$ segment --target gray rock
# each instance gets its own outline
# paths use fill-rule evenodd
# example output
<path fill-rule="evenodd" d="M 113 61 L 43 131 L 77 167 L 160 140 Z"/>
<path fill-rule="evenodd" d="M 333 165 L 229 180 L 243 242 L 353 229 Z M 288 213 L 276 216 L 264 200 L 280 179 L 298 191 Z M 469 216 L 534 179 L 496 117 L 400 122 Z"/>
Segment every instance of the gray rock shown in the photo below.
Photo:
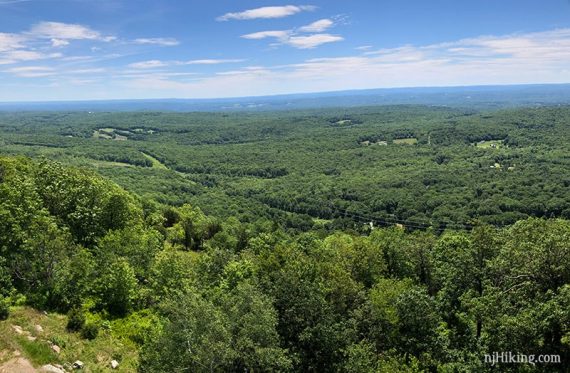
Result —
<path fill-rule="evenodd" d="M 52 346 L 51 344 L 51 348 L 55 353 L 60 354 L 61 350 L 61 348 L 57 345 L 53 344 Z"/>
<path fill-rule="evenodd" d="M 39 372 L 46 373 L 66 373 L 64 370 L 56 366 L 50 364 L 42 366 L 39 370 Z"/>
<path fill-rule="evenodd" d="M 85 364 L 81 361 L 78 360 L 73 363 L 73 368 L 76 369 L 83 369 L 84 365 Z"/>

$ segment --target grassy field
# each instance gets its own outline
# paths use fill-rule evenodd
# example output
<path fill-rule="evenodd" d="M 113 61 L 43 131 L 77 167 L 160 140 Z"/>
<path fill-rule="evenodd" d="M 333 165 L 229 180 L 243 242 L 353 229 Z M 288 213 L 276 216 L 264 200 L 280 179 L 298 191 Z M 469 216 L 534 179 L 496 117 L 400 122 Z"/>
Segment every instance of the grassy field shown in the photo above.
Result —
<path fill-rule="evenodd" d="M 503 140 L 491 140 L 487 141 L 483 141 L 476 143 L 476 146 L 480 148 L 494 148 L 498 149 L 504 146 L 504 144 Z"/>
<path fill-rule="evenodd" d="M 395 144 L 414 145 L 418 143 L 418 142 L 417 138 L 405 138 L 401 139 L 394 139 L 393 142 Z"/>
<path fill-rule="evenodd" d="M 152 167 L 155 168 L 164 170 L 168 170 L 168 168 L 157 159 L 147 153 L 141 152 L 141 153 L 145 158 L 149 159 L 152 163 Z"/>

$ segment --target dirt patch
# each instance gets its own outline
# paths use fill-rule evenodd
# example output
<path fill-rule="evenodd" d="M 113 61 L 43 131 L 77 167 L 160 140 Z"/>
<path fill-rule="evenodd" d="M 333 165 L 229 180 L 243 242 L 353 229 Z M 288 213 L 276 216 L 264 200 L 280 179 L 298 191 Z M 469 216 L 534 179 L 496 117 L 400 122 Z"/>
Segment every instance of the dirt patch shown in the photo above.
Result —
<path fill-rule="evenodd" d="M 0 373 L 36 373 L 37 371 L 33 366 L 28 360 L 21 357 L 17 357 L 6 362 L 0 365 Z"/>

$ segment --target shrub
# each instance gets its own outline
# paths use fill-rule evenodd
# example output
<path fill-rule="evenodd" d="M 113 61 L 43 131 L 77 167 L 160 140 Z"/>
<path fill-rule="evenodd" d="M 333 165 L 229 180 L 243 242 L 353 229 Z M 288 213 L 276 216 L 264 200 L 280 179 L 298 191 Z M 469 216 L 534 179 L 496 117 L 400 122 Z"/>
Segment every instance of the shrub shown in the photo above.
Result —
<path fill-rule="evenodd" d="M 56 335 L 55 335 L 50 338 L 50 342 L 62 348 L 65 348 L 67 345 L 67 341 L 63 337 Z"/>
<path fill-rule="evenodd" d="M 0 320 L 5 320 L 8 318 L 10 310 L 9 311 L 10 304 L 9 299 L 0 296 Z"/>
<path fill-rule="evenodd" d="M 84 312 L 79 308 L 75 307 L 70 310 L 68 314 L 68 318 L 67 329 L 70 331 L 78 331 L 82 330 L 85 325 L 86 320 Z"/>
<path fill-rule="evenodd" d="M 81 336 L 86 339 L 91 340 L 95 339 L 98 335 L 99 331 L 99 326 L 95 323 L 90 322 L 85 324 L 81 331 Z"/>

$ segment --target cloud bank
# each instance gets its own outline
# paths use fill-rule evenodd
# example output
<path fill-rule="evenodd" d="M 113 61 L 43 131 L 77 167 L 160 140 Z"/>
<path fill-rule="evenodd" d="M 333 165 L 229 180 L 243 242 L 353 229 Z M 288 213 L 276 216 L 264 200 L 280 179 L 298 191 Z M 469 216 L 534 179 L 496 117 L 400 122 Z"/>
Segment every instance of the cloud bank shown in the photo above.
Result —
<path fill-rule="evenodd" d="M 161 93 L 179 97 L 200 97 L 243 96 L 391 87 L 450 86 L 492 84 L 558 83 L 570 82 L 570 28 L 540 32 L 499 36 L 486 36 L 421 46 L 408 45 L 395 48 L 374 50 L 368 46 L 361 48 L 361 53 L 342 57 L 312 58 L 296 64 L 269 66 L 259 66 L 227 71 L 186 83 L 169 79 L 137 79 L 124 83 L 129 87 L 154 87 L 155 96 L 159 97 Z M 274 37 L 275 34 L 250 36 L 251 38 Z"/>

